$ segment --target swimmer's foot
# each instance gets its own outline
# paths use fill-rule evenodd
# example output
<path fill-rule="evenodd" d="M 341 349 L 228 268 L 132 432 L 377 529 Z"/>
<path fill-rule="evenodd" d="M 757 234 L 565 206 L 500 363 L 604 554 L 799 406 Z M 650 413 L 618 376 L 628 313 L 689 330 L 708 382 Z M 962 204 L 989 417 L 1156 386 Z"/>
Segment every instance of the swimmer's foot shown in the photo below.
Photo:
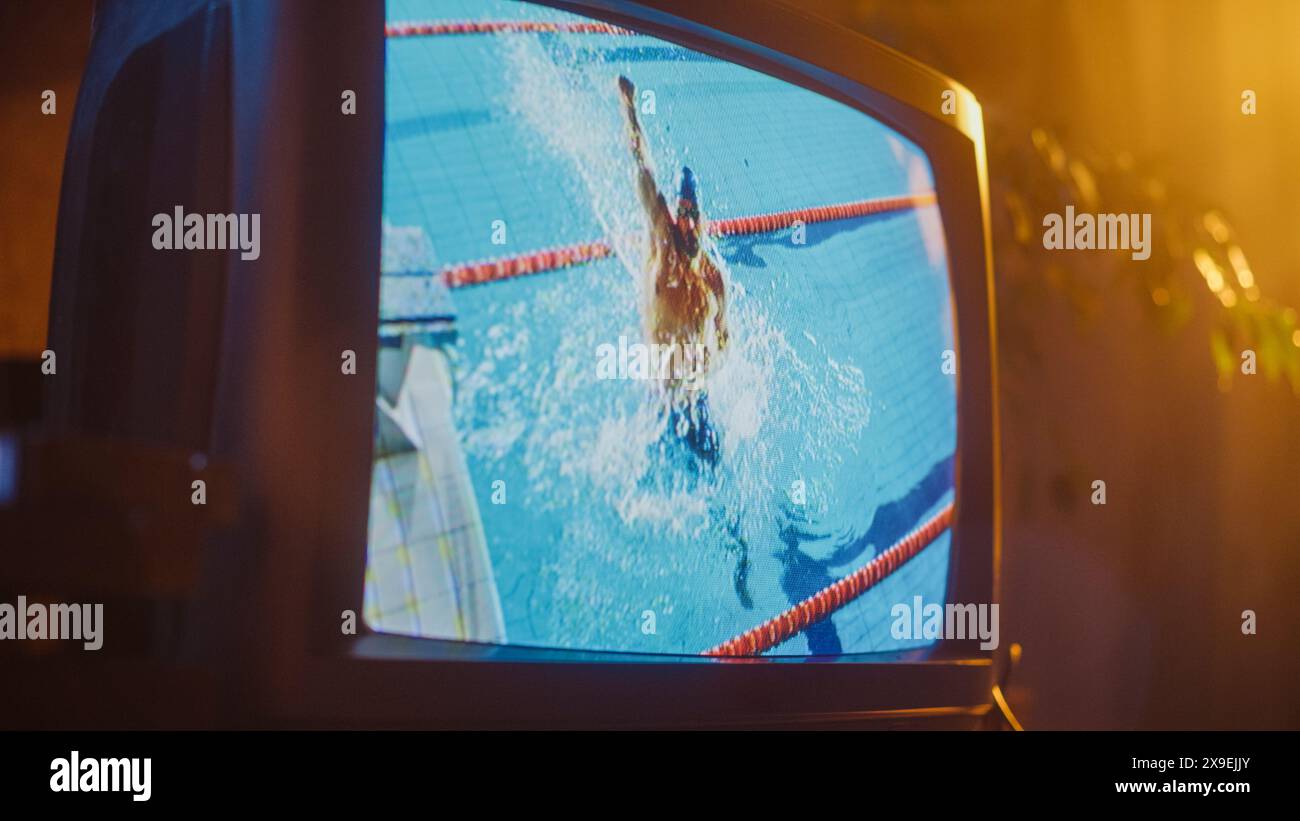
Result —
<path fill-rule="evenodd" d="M 749 560 L 747 554 L 741 556 L 736 568 L 733 579 L 735 589 L 741 605 L 746 609 L 753 609 L 753 604 L 752 599 L 748 589 L 748 582 Z"/>
<path fill-rule="evenodd" d="M 752 609 L 753 605 L 751 596 L 748 588 L 749 558 L 749 549 L 747 543 L 740 532 L 740 526 L 739 517 L 734 517 L 727 525 L 728 532 L 735 541 L 735 547 L 730 549 L 739 554 L 737 564 L 733 577 L 733 582 L 738 599 L 745 609 Z"/>

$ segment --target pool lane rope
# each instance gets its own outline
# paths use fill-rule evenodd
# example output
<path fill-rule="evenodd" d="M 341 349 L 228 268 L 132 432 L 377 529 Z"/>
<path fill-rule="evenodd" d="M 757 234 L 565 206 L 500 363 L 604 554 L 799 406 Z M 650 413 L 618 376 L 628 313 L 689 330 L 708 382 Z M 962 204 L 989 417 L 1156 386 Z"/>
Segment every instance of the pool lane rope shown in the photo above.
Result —
<path fill-rule="evenodd" d="M 716 236 L 748 235 L 771 232 L 793 227 L 798 221 L 807 224 L 863 217 L 918 208 L 936 204 L 937 200 L 933 190 L 912 194 L 722 219 L 709 223 L 710 233 Z M 447 266 L 439 273 L 448 287 L 455 288 L 485 284 L 568 267 L 609 257 L 614 251 L 608 241 L 598 240 L 529 252 L 514 256 Z"/>
<path fill-rule="evenodd" d="M 506 21 L 452 21 L 396 22 L 385 25 L 385 35 L 390 38 L 398 38 L 449 35 L 519 33 L 569 33 L 582 34 L 635 35 L 633 31 L 598 21 L 576 21 L 554 22 L 523 20 Z"/>
<path fill-rule="evenodd" d="M 935 515 L 858 570 L 826 587 L 774 617 L 700 654 L 719 657 L 755 656 L 777 646 L 850 603 L 881 582 L 951 527 L 955 506 L 950 503 Z"/>

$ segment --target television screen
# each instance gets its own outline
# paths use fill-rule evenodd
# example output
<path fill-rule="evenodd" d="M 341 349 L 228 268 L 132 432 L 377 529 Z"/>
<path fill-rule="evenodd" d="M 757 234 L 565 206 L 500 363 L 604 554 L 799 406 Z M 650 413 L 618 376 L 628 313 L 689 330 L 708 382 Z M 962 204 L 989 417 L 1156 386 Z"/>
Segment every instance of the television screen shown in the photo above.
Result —
<path fill-rule="evenodd" d="M 463 641 L 579 650 L 671 654 L 828 656 L 902 650 L 932 644 L 898 608 L 944 603 L 948 583 L 957 421 L 953 314 L 943 231 L 929 160 L 916 144 L 862 111 L 793 83 L 635 31 L 535 4 L 473 0 L 391 0 L 388 5 L 380 317 L 365 617 L 377 631 Z"/>

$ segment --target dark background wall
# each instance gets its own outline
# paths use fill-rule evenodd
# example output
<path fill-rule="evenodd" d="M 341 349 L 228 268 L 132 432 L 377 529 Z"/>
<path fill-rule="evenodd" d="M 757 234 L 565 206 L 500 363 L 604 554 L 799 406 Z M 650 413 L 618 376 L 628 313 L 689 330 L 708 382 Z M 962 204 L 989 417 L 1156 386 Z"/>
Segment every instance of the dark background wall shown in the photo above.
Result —
<path fill-rule="evenodd" d="M 1026 648 L 1011 697 L 1030 727 L 1300 727 L 1300 604 L 1295 593 L 1300 576 L 1300 399 L 1286 381 L 1239 375 L 1221 387 L 1211 355 L 1211 335 L 1228 317 L 1187 261 L 1171 265 L 1168 277 L 1186 288 L 1190 315 L 1183 326 L 1168 330 L 1139 279 L 1148 271 L 1099 259 L 1074 264 L 1074 281 L 1054 284 L 1054 259 L 1019 255 L 1003 229 L 994 241 L 1002 333 L 1005 503 L 1004 634 Z M 991 140 L 995 211 L 1006 208 L 999 194 L 1035 187 L 1021 165 L 1006 162 L 1033 154 L 1027 134 L 1036 127 L 1048 130 L 1068 146 L 1106 156 L 1129 152 L 1135 180 L 1156 182 L 1166 190 L 1167 207 L 1154 209 L 1157 224 L 1213 207 L 1229 219 L 1266 298 L 1288 306 L 1300 304 L 1300 54 L 1300 4 L 1283 0 L 1142 0 L 894 2 L 814 0 L 803 5 L 928 63 L 970 87 L 983 104 Z M 1090 504 L 1091 480 L 1108 481 L 1107 506 Z M 1259 635 L 1241 635 L 1241 611 L 1257 611 Z M 1240 108 L 1243 89 L 1257 92 L 1258 114 L 1244 117 Z M 1042 211 L 1029 215 L 1037 232 Z"/>
<path fill-rule="evenodd" d="M 44 348 L 58 200 L 64 153 L 82 68 L 89 48 L 91 0 L 18 0 L 0 4 L 0 355 L 38 355 Z M 42 94 L 47 88 L 56 92 L 57 114 L 41 114 Z"/>
<path fill-rule="evenodd" d="M 1300 727 L 1300 605 L 1296 600 L 1300 571 L 1300 399 L 1287 382 L 1242 376 L 1222 385 L 1211 357 L 1210 337 L 1222 318 L 1211 294 L 1188 286 L 1189 317 L 1173 330 L 1160 320 L 1131 267 L 1084 263 L 1064 289 L 1053 271 L 1015 254 L 1003 223 L 995 240 L 1003 337 L 1005 513 L 1003 640 L 1023 642 L 1025 655 L 1010 696 L 1028 727 Z M 1021 163 L 1031 128 L 1047 128 L 1069 145 L 1131 155 L 1138 177 L 1161 180 L 1173 210 L 1217 208 L 1230 219 L 1264 293 L 1282 305 L 1300 305 L 1300 49 L 1300 4 L 1284 0 L 1005 0 L 1001 2 L 807 0 L 803 5 L 924 61 L 969 86 L 985 106 L 986 121 L 1007 149 L 990 163 L 998 194 L 1031 185 Z M 37 355 L 44 348 L 51 262 L 63 151 L 89 35 L 90 0 L 0 3 L 0 355 Z M 40 115 L 40 93 L 48 87 L 58 93 L 58 115 Z M 1258 92 L 1258 115 L 1242 116 L 1239 97 L 1246 87 Z M 1246 608 L 1258 612 L 1258 636 L 1242 636 L 1240 614 Z M 1108 482 L 1107 505 L 1089 502 L 1094 478 Z"/>

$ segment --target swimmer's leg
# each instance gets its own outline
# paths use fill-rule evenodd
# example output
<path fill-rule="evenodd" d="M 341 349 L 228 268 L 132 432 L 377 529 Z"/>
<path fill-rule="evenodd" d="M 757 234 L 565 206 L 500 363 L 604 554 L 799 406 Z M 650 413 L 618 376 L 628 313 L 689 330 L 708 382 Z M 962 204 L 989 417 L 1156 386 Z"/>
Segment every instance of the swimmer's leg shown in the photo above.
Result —
<path fill-rule="evenodd" d="M 684 439 L 695 454 L 710 465 L 716 464 L 720 451 L 720 444 L 717 432 L 711 423 L 706 395 L 701 394 L 693 400 L 686 414 L 687 427 Z"/>

